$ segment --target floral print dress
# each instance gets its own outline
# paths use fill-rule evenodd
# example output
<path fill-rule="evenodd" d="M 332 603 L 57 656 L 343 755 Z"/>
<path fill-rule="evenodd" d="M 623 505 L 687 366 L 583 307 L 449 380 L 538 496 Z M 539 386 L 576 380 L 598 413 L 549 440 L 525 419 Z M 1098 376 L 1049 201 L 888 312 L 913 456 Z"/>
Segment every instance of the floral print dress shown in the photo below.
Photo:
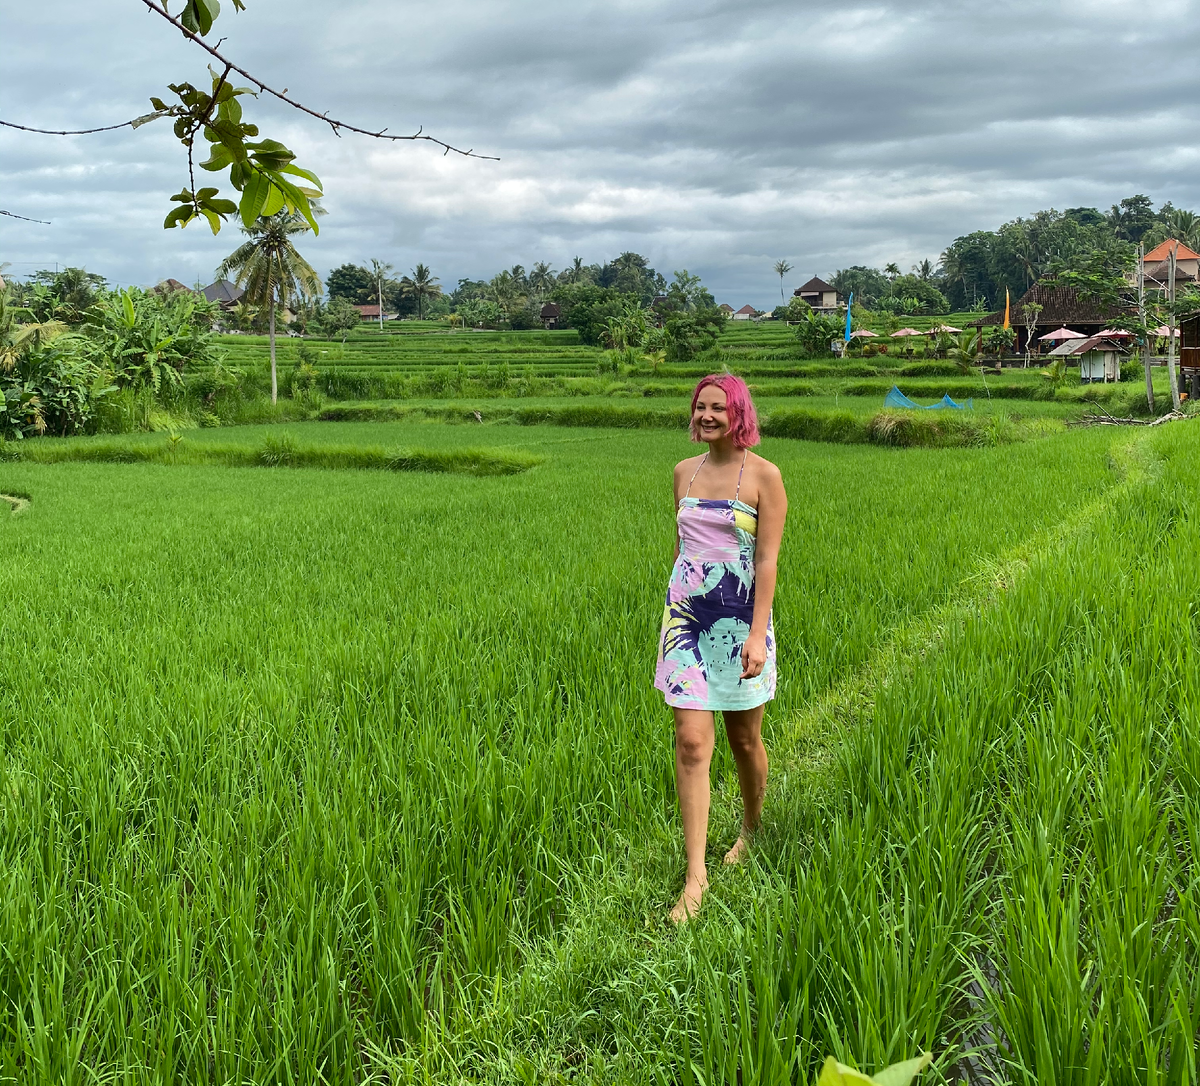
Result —
<path fill-rule="evenodd" d="M 774 697 L 776 684 L 776 649 L 772 620 L 768 621 L 765 664 L 759 676 L 742 680 L 741 650 L 749 634 L 754 612 L 757 510 L 739 500 L 741 471 L 733 500 L 691 498 L 690 487 L 678 507 L 679 554 L 670 577 L 659 647 L 655 684 L 671 707 L 711 710 L 741 710 L 755 707 Z"/>

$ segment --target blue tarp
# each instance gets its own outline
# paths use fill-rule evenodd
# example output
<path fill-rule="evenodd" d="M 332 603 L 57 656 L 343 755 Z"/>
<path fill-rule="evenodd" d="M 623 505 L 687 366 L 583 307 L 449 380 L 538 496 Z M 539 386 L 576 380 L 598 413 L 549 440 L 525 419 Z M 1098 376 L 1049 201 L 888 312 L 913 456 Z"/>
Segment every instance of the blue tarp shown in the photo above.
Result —
<path fill-rule="evenodd" d="M 965 404 L 957 403 L 947 394 L 938 402 L 930 405 L 921 405 L 911 400 L 894 385 L 885 398 L 884 407 L 928 410 L 943 409 L 949 408 L 961 410 L 973 408 L 973 398 L 968 400 Z"/>

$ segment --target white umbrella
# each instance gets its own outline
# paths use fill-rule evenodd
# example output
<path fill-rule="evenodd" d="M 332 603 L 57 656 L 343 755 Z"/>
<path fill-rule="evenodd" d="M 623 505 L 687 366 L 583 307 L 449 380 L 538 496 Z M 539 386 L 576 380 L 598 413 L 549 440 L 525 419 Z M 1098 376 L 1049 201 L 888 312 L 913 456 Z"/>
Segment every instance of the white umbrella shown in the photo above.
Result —
<path fill-rule="evenodd" d="M 918 330 L 910 328 L 903 328 L 891 334 L 892 338 L 911 336 L 918 336 L 924 334 Z"/>
<path fill-rule="evenodd" d="M 1088 338 L 1085 334 L 1064 327 L 1058 329 L 1037 338 L 1043 341 L 1055 341 Z"/>

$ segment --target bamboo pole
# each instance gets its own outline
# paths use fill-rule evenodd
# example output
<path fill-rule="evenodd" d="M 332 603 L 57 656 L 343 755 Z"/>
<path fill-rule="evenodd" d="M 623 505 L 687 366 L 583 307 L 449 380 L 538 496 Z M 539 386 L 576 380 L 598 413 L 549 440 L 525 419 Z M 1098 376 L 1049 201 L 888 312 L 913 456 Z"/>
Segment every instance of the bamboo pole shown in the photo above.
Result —
<path fill-rule="evenodd" d="M 1168 293 L 1169 299 L 1168 340 L 1168 366 L 1170 387 L 1174 412 L 1180 410 L 1181 404 L 1178 375 L 1176 371 L 1176 345 L 1175 341 L 1176 323 L 1175 303 L 1176 297 L 1175 280 L 1178 242 L 1171 249 L 1169 259 L 1169 282 Z"/>
<path fill-rule="evenodd" d="M 1143 358 L 1146 386 L 1146 391 L 1149 411 L 1153 414 L 1155 410 L 1155 403 L 1152 379 L 1151 358 L 1151 350 L 1152 338 L 1146 331 L 1147 324 L 1145 298 L 1144 253 L 1144 243 L 1139 242 L 1138 248 L 1137 269 L 1138 303 L 1139 321 L 1143 334 Z"/>

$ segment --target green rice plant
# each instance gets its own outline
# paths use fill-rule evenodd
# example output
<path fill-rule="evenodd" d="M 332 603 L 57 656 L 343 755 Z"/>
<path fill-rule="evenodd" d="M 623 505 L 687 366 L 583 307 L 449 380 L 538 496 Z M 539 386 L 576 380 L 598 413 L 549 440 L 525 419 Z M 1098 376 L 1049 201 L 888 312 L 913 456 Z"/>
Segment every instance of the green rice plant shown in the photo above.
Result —
<path fill-rule="evenodd" d="M 483 451 L 470 430 L 413 416 L 186 431 L 172 453 L 165 435 L 22 443 L 22 460 L 0 462 L 0 493 L 33 496 L 22 516 L 0 518 L 6 559 L 0 573 L 0 1081 L 447 1081 L 814 1082 L 828 1060 L 870 1071 L 933 1050 L 942 1080 L 981 1074 L 1009 1082 L 1194 1082 L 1200 942 L 1193 871 L 1200 834 L 1197 629 L 1186 578 L 1195 565 L 1196 443 L 1190 422 L 1134 431 L 1080 430 L 998 447 L 905 450 L 764 439 L 792 494 L 776 604 L 782 683 L 765 721 L 773 775 L 751 862 L 714 875 L 699 922 L 678 933 L 664 923 L 683 868 L 673 789 L 669 716 L 648 680 L 672 538 L 669 468 L 694 449 L 681 428 L 494 427 Z M 713 860 L 738 831 L 734 766 L 723 744 L 714 759 Z M 439 462 L 540 461 L 538 471 L 387 474 L 408 448 Z M 290 464 L 377 470 L 266 470 L 264 452 Z"/>

